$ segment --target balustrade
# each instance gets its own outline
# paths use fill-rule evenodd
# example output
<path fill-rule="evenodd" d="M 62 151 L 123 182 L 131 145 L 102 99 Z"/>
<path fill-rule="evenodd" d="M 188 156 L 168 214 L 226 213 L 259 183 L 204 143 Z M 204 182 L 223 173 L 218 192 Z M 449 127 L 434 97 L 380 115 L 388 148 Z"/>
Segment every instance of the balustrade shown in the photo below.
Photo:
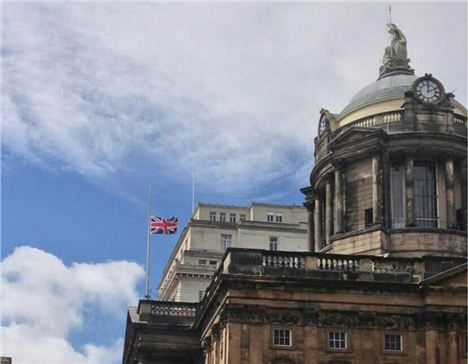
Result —
<path fill-rule="evenodd" d="M 264 254 L 262 257 L 262 267 L 280 268 L 303 269 L 305 268 L 305 261 L 304 257 L 295 255 L 284 255 L 278 254 L 272 253 L 274 254 Z"/>
<path fill-rule="evenodd" d="M 454 124 L 461 125 L 466 125 L 466 118 L 463 116 L 458 114 L 454 114 Z"/>
<path fill-rule="evenodd" d="M 326 257 L 319 257 L 318 260 L 318 264 L 317 266 L 319 270 L 342 271 L 346 272 L 353 271 L 359 271 L 359 259 L 347 257 L 339 258 L 334 257 L 330 258 Z"/>
<path fill-rule="evenodd" d="M 155 303 L 151 304 L 151 312 L 153 315 L 164 316 L 192 317 L 195 317 L 197 310 L 197 308 L 192 305 L 187 305 L 183 304 L 175 303 L 174 304 L 165 302 L 164 303 Z"/>

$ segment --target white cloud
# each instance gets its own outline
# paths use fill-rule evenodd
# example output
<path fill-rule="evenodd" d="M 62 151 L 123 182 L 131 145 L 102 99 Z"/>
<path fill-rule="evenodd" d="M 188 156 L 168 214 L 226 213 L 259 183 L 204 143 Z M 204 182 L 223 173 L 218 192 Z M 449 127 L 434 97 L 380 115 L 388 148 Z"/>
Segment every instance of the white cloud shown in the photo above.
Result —
<path fill-rule="evenodd" d="M 355 92 L 376 78 L 379 64 L 386 42 L 384 4 L 327 4 L 323 3 L 287 4 L 169 4 L 157 3 L 135 4 L 86 3 L 82 4 L 3 4 L 3 20 L 4 144 L 15 154 L 45 165 L 73 170 L 92 178 L 105 178 L 121 171 L 137 176 L 141 171 L 133 169 L 135 159 L 147 161 L 146 167 L 175 180 L 196 166 L 199 183 L 223 190 L 243 190 L 280 179 L 291 179 L 311 156 L 319 111 L 322 106 L 338 113 Z M 464 102 L 466 98 L 466 4 L 402 4 L 394 4 L 394 19 L 407 35 L 412 64 L 419 74 L 431 72 L 442 80 L 451 91 L 458 86 L 457 97 Z"/>
<path fill-rule="evenodd" d="M 115 363 L 121 361 L 123 333 L 117 333 L 110 345 L 99 345 L 92 343 L 85 343 L 82 348 L 74 348 L 69 339 L 70 334 L 81 330 L 91 323 L 87 313 L 98 310 L 99 320 L 124 321 L 126 308 L 130 304 L 135 304 L 138 299 L 136 284 L 143 274 L 142 268 L 133 262 L 119 261 L 94 264 L 86 263 L 74 263 L 69 266 L 53 255 L 32 247 L 24 246 L 15 249 L 13 253 L 2 261 L 2 301 L 3 305 L 2 318 L 2 354 L 13 357 L 15 363 L 33 364 L 38 363 Z"/>

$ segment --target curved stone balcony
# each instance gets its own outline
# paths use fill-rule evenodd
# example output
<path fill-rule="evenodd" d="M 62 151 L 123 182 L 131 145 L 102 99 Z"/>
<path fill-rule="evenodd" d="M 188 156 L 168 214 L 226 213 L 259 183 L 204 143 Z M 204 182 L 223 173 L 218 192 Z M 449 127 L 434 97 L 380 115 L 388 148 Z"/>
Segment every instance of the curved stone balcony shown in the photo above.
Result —
<path fill-rule="evenodd" d="M 337 137 L 347 130 L 354 127 L 380 128 L 389 134 L 407 132 L 433 132 L 444 133 L 467 136 L 467 118 L 459 114 L 453 114 L 453 118 L 446 117 L 443 115 L 432 115 L 425 120 L 416 122 L 410 121 L 406 121 L 404 115 L 404 110 L 371 115 L 354 121 L 339 128 L 332 133 L 332 138 Z"/>

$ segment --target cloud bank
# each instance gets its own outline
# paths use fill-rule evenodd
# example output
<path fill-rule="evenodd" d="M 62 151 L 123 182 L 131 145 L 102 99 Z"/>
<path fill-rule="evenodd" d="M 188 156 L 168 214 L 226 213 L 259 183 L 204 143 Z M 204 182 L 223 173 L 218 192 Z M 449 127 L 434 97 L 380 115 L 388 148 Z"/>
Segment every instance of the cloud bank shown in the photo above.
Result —
<path fill-rule="evenodd" d="M 69 336 L 91 325 L 98 325 L 91 320 L 97 320 L 99 325 L 109 325 L 113 322 L 123 323 L 125 319 L 126 306 L 137 303 L 136 283 L 143 277 L 142 268 L 134 262 L 120 261 L 93 264 L 89 263 L 73 263 L 68 267 L 56 256 L 26 245 L 15 249 L 13 253 L 2 261 L 2 295 L 1 300 L 3 304 L 2 321 L 2 355 L 13 357 L 13 362 L 19 364 L 46 363 L 50 364 L 79 363 L 99 364 L 120 362 L 123 344 L 123 332 L 114 334 L 110 343 L 105 345 L 85 342 L 80 348 L 73 347 Z M 93 312 L 100 312 L 92 317 Z"/>
<path fill-rule="evenodd" d="M 145 170 L 175 180 L 188 175 L 196 168 L 198 182 L 213 189 L 228 192 L 250 189 L 280 180 L 307 180 L 307 175 L 298 176 L 296 171 L 311 166 L 313 145 L 319 111 L 322 106 L 338 113 L 359 89 L 376 79 L 381 56 L 388 40 L 385 28 L 385 4 L 173 4 L 155 3 L 16 4 L 3 4 L 3 36 L 2 40 L 4 145 L 7 153 L 49 167 L 77 172 L 91 179 L 107 178 L 121 172 L 137 177 Z M 466 4 L 394 4 L 394 20 L 406 33 L 412 65 L 419 73 L 432 72 L 464 101 L 466 94 L 466 24 Z M 437 52 L 427 51 L 436 44 Z"/>

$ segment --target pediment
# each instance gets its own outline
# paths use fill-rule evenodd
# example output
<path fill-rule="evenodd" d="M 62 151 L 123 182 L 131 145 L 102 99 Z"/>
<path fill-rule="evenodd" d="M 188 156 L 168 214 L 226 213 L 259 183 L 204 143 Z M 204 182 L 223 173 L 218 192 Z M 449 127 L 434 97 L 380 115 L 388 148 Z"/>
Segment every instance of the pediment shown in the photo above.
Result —
<path fill-rule="evenodd" d="M 437 274 L 422 281 L 421 280 L 421 285 L 427 287 L 434 287 L 453 288 L 458 289 L 467 287 L 467 263 L 464 263 L 448 270 Z"/>
<path fill-rule="evenodd" d="M 351 127 L 334 138 L 330 142 L 330 147 L 334 149 L 337 148 L 351 144 L 364 143 L 370 139 L 382 138 L 386 135 L 384 131 L 380 129 L 376 129 L 355 127 Z"/>

